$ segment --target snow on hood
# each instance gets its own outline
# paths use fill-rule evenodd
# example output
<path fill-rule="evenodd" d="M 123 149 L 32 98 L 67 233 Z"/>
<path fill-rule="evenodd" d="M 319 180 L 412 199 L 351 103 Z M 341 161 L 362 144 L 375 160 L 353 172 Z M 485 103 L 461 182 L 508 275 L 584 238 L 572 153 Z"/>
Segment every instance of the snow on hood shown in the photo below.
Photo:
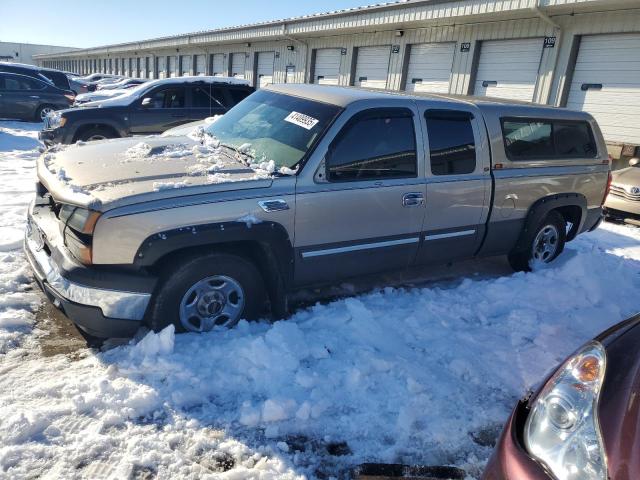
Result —
<path fill-rule="evenodd" d="M 86 143 L 80 142 L 70 146 L 58 146 L 45 153 L 38 161 L 38 176 L 57 200 L 101 210 L 112 207 L 181 195 L 252 188 L 262 188 L 270 186 L 275 168 L 273 161 L 248 166 L 240 156 L 221 146 L 211 137 L 201 140 L 183 136 L 163 137 L 155 136 L 143 138 L 126 138 Z"/>

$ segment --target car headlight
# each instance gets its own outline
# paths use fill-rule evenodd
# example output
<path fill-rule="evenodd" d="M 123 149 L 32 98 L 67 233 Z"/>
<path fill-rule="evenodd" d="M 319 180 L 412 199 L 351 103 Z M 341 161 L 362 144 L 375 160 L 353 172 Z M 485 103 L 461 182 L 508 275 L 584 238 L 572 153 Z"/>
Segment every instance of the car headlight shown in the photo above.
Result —
<path fill-rule="evenodd" d="M 601 343 L 593 342 L 585 346 L 563 364 L 546 384 L 533 403 L 530 414 L 526 422 L 524 434 L 525 446 L 530 454 L 545 464 L 559 480 L 607 480 L 607 464 L 598 416 L 598 402 L 606 367 L 606 355 Z"/>
<path fill-rule="evenodd" d="M 67 118 L 61 115 L 63 114 L 60 113 L 55 111 L 48 114 L 49 123 L 49 127 L 53 129 L 62 127 L 66 124 Z"/>

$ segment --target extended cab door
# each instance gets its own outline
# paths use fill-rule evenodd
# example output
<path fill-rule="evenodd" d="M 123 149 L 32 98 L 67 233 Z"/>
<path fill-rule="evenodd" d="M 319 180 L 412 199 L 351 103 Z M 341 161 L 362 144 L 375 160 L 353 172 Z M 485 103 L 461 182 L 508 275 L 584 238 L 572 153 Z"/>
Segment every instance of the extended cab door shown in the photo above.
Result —
<path fill-rule="evenodd" d="M 140 99 L 133 103 L 130 115 L 130 132 L 133 134 L 142 134 L 161 133 L 168 129 L 190 121 L 188 114 L 188 109 L 186 101 L 186 87 L 183 85 L 169 85 L 157 87 L 144 94 Z"/>
<path fill-rule="evenodd" d="M 397 101 L 390 106 L 343 113 L 327 136 L 328 146 L 319 165 L 307 165 L 299 177 L 296 192 L 295 246 L 296 256 L 295 280 L 299 286 L 387 270 L 404 268 L 411 264 L 415 257 L 420 239 L 420 231 L 424 215 L 423 148 L 419 122 L 417 109 L 411 101 L 399 107 Z"/>
<path fill-rule="evenodd" d="M 441 263 L 473 256 L 481 244 L 485 231 L 485 224 L 489 210 L 491 182 L 490 175 L 490 155 L 486 132 L 481 114 L 474 107 L 458 106 L 454 108 L 429 108 L 427 103 L 420 106 L 420 114 L 426 138 L 426 213 L 417 263 Z"/>

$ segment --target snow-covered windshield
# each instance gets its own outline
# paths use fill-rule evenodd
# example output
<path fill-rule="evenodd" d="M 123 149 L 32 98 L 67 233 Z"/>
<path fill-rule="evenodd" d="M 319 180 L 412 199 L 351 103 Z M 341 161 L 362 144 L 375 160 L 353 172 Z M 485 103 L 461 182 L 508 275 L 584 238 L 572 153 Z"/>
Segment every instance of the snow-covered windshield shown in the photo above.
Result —
<path fill-rule="evenodd" d="M 324 131 L 342 109 L 336 106 L 267 91 L 261 90 L 248 97 L 207 128 L 206 132 L 220 141 L 220 144 L 250 157 L 251 161 L 263 162 L 273 160 L 277 168 L 285 167 L 294 168 L 319 139 Z"/>

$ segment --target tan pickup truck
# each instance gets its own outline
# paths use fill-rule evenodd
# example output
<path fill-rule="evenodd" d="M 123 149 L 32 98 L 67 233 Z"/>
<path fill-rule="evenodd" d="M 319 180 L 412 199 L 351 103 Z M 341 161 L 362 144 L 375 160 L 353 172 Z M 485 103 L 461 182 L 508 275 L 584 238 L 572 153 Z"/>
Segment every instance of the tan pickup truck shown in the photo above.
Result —
<path fill-rule="evenodd" d="M 297 289 L 377 272 L 492 255 L 507 255 L 514 269 L 527 270 L 530 261 L 551 262 L 576 235 L 598 227 L 610 174 L 606 147 L 596 122 L 587 113 L 508 101 L 438 95 L 420 96 L 319 85 L 274 85 L 254 93 L 216 121 L 192 135 L 119 139 L 61 147 L 45 153 L 38 163 L 37 195 L 30 209 L 25 249 L 39 283 L 54 303 L 86 333 L 97 337 L 130 336 L 143 324 L 157 330 L 173 322 L 179 330 L 199 332 L 263 316 L 269 309 L 276 318 L 287 314 L 287 297 Z"/>

